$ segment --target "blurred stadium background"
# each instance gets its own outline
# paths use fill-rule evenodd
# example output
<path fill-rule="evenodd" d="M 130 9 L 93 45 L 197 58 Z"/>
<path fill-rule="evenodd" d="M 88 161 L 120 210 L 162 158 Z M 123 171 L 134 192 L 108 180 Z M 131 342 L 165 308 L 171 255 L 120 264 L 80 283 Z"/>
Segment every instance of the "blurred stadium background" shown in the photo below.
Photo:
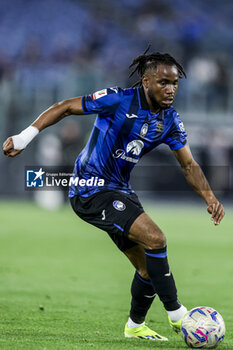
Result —
<path fill-rule="evenodd" d="M 135 82 L 128 79 L 129 72 L 128 67 L 134 57 L 143 52 L 150 42 L 154 51 L 169 52 L 182 63 L 187 73 L 187 80 L 181 81 L 175 105 L 185 124 L 194 156 L 200 164 L 211 166 L 208 170 L 208 176 L 214 189 L 218 190 L 221 196 L 230 200 L 232 196 L 233 140 L 233 45 L 233 26 L 232 22 L 233 4 L 232 0 L 198 0 L 194 1 L 180 0 L 109 0 L 40 0 L 0 0 L 0 7 L 0 134 L 2 141 L 8 136 L 18 133 L 27 126 L 45 109 L 55 102 L 71 97 L 82 95 L 113 86 L 129 87 Z M 27 149 L 22 155 L 14 160 L 1 157 L 0 162 L 1 169 L 0 194 L 2 198 L 31 198 L 33 194 L 24 190 L 24 166 L 37 164 L 56 165 L 71 165 L 87 140 L 93 123 L 94 117 L 72 117 L 45 131 Z M 163 166 L 176 164 L 172 154 L 167 147 L 161 147 L 143 159 L 134 172 L 133 183 L 136 189 L 142 190 L 146 177 L 148 189 L 158 191 L 160 197 L 173 195 L 164 191 L 170 183 L 178 186 L 184 182 L 182 177 L 177 176 L 177 169 L 167 178 L 165 169 L 162 173 Z M 179 198 L 187 196 L 186 188 L 180 192 Z M 147 190 L 143 195 L 147 196 L 152 193 Z M 151 177 L 151 166 L 155 166 Z M 195 198 L 189 191 L 188 197 Z"/>

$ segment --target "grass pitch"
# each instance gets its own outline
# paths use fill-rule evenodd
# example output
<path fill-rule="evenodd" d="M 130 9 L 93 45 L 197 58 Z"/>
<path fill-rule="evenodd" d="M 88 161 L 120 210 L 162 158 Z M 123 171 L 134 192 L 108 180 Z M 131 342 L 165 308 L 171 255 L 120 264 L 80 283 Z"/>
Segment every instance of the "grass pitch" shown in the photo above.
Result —
<path fill-rule="evenodd" d="M 128 316 L 130 300 L 130 285 L 134 271 L 122 253 L 118 251 L 105 233 L 81 221 L 67 205 L 57 212 L 48 212 L 30 203 L 0 202 L 0 349 L 20 350 L 81 349 L 114 349 L 118 350 L 143 349 L 187 349 L 180 335 L 173 333 L 168 324 L 166 314 L 159 299 L 155 300 L 147 318 L 148 325 L 161 334 L 169 338 L 169 342 L 142 341 L 123 338 L 123 329 Z M 176 280 L 180 300 L 189 308 L 201 305 L 211 306 L 219 311 L 224 318 L 227 330 L 225 339 L 218 349 L 233 349 L 233 315 L 233 278 L 233 238 L 232 229 L 233 225 L 232 208 L 228 209 L 226 216 L 219 227 L 214 227 L 204 207 L 155 206 L 147 207 L 149 213 L 166 234 L 168 241 L 169 262 Z"/>

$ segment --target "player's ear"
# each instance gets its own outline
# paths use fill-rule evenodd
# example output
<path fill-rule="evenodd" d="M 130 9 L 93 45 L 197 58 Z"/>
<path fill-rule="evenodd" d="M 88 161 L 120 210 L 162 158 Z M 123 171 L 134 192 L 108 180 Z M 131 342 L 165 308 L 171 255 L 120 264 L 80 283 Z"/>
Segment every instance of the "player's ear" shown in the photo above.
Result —
<path fill-rule="evenodd" d="M 147 75 L 143 75 L 142 78 L 142 82 L 146 89 L 147 88 L 149 87 L 149 79 Z"/>

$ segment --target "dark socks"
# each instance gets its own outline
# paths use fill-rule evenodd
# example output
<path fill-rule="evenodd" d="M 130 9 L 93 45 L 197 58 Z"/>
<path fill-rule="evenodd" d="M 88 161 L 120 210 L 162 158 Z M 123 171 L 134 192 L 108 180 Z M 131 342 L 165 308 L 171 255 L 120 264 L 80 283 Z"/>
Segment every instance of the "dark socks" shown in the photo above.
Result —
<path fill-rule="evenodd" d="M 136 272 L 133 279 L 131 289 L 132 299 L 131 304 L 130 317 L 132 321 L 139 324 L 144 322 L 147 313 L 155 297 L 155 293 L 154 289 L 150 280 L 143 279 L 140 275 Z"/>
<path fill-rule="evenodd" d="M 170 270 L 167 258 L 167 251 L 166 247 L 159 249 L 145 249 L 147 270 L 154 288 L 160 299 L 163 303 L 166 310 L 171 311 L 175 310 L 179 308 L 181 304 L 179 302 L 177 298 L 177 291 L 174 279 L 172 274 Z"/>

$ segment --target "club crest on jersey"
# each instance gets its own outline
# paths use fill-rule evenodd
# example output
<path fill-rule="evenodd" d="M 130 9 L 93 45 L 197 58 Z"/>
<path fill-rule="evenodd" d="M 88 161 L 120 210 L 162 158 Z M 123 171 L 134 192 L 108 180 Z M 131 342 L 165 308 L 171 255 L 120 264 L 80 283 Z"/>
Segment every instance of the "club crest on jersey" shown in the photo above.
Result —
<path fill-rule="evenodd" d="M 103 90 L 98 91 L 93 94 L 92 96 L 93 100 L 99 99 L 100 98 L 106 95 L 107 95 L 107 89 L 103 89 Z"/>
<path fill-rule="evenodd" d="M 164 126 L 163 122 L 157 122 L 156 129 L 156 131 L 161 132 L 165 131 L 164 130 Z"/>
<path fill-rule="evenodd" d="M 141 129 L 140 134 L 141 137 L 145 137 L 148 131 L 149 125 L 146 123 L 144 123 Z"/>
<path fill-rule="evenodd" d="M 125 210 L 126 209 L 126 205 L 122 202 L 118 200 L 116 200 L 113 202 L 113 206 L 116 210 L 121 211 Z"/>

